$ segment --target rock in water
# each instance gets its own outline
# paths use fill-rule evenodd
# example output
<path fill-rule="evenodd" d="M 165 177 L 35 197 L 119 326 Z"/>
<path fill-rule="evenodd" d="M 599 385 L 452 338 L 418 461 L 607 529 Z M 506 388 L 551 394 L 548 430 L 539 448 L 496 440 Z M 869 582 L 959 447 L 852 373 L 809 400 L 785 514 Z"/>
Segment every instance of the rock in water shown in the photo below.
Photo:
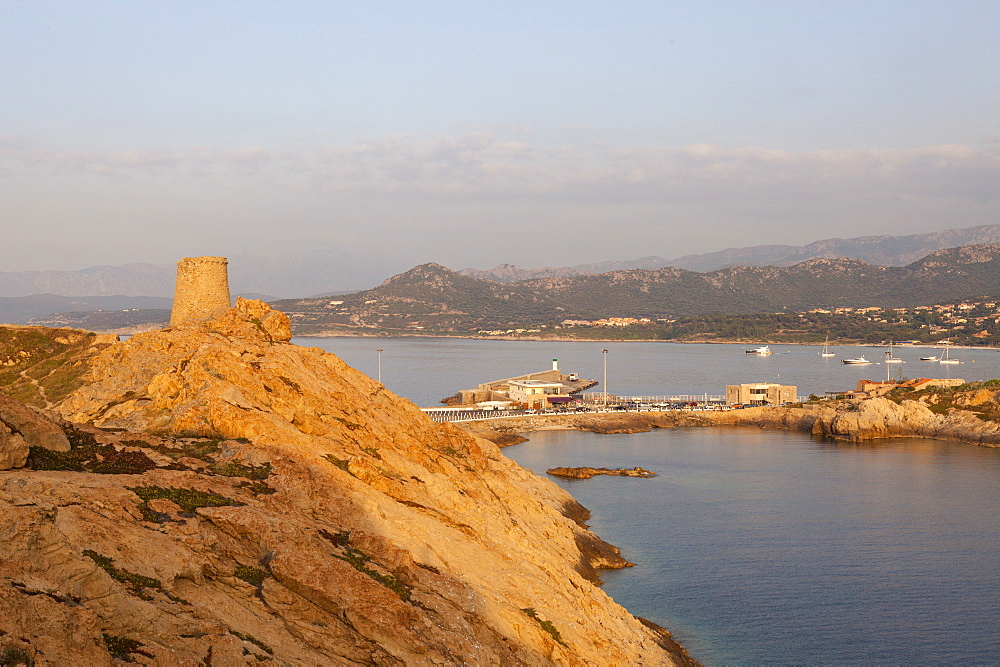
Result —
<path fill-rule="evenodd" d="M 612 469 L 603 467 L 599 468 L 587 467 L 560 467 L 548 469 L 547 474 L 562 477 L 582 479 L 587 479 L 598 475 L 617 476 L 636 477 L 647 478 L 656 476 L 656 473 L 649 471 L 637 466 L 631 469 L 626 468 Z"/>
<path fill-rule="evenodd" d="M 110 664 L 110 656 L 157 664 L 241 664 L 269 658 L 284 664 L 666 664 L 689 661 L 658 629 L 645 626 L 596 587 L 594 566 L 625 567 L 621 554 L 568 517 L 585 516 L 585 510 L 557 486 L 509 462 L 494 444 L 428 418 L 417 408 L 327 352 L 284 343 L 284 316 L 259 303 L 243 302 L 214 319 L 135 336 L 102 352 L 93 362 L 87 384 L 59 405 L 64 417 L 90 426 L 67 427 L 74 450 L 29 458 L 34 468 L 0 473 L 0 650 L 52 663 Z"/>

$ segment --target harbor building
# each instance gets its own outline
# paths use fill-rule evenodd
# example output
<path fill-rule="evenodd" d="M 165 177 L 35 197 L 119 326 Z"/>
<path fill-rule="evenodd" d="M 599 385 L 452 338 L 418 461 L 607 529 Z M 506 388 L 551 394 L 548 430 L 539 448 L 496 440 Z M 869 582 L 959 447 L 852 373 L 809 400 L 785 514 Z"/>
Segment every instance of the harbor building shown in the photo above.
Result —
<path fill-rule="evenodd" d="M 519 395 L 527 395 L 523 387 L 512 390 L 512 384 L 517 383 L 539 382 L 560 384 L 566 387 L 557 394 L 549 394 L 553 396 L 566 396 L 580 392 L 597 384 L 594 380 L 581 378 L 577 373 L 562 373 L 559 368 L 557 359 L 552 359 L 551 369 L 498 380 L 493 380 L 479 385 L 474 389 L 461 390 L 454 395 L 441 401 L 449 405 L 467 405 L 495 401 L 518 401 L 511 392 L 520 392 Z"/>
<path fill-rule="evenodd" d="M 516 380 L 509 382 L 508 395 L 511 401 L 536 409 L 549 407 L 552 403 L 570 401 L 568 394 L 569 386 L 560 382 L 552 382 L 536 380 Z"/>
<path fill-rule="evenodd" d="M 797 400 L 797 386 L 768 383 L 747 383 L 735 385 L 726 385 L 726 404 L 731 405 L 779 405 Z"/>

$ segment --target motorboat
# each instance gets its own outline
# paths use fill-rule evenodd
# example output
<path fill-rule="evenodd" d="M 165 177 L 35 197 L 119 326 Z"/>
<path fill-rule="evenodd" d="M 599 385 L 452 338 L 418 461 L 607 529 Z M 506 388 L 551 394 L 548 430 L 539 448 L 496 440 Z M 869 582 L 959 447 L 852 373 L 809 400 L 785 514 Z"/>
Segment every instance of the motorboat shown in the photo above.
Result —
<path fill-rule="evenodd" d="M 920 357 L 921 362 L 922 361 L 928 361 L 935 362 L 940 360 L 937 356 L 926 356 L 924 357 Z"/>
<path fill-rule="evenodd" d="M 769 347 L 765 345 L 751 350 L 746 350 L 746 354 L 758 355 L 759 356 L 764 356 L 772 354 L 772 352 Z"/>
<path fill-rule="evenodd" d="M 873 362 L 867 360 L 864 356 L 861 356 L 856 358 L 844 359 L 842 361 L 843 364 L 854 365 L 869 365 Z"/>

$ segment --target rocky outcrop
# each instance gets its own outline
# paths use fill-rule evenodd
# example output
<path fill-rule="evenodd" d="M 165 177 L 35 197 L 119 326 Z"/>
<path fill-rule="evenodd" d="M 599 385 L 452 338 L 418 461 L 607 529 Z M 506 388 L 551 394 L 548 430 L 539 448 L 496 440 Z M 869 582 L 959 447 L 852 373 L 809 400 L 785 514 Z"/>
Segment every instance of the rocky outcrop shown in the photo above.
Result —
<path fill-rule="evenodd" d="M 637 466 L 633 468 L 627 468 L 611 469 L 603 467 L 599 468 L 587 467 L 560 467 L 548 469 L 546 474 L 561 477 L 580 479 L 588 479 L 598 475 L 633 477 L 647 478 L 656 476 L 655 472 L 649 471 Z"/>
<path fill-rule="evenodd" d="M 24 465 L 29 452 L 29 448 L 33 446 L 55 451 L 65 452 L 70 450 L 69 442 L 61 429 L 41 414 L 22 404 L 0 393 L 0 470 L 20 467 Z"/>
<path fill-rule="evenodd" d="M 282 343 L 278 316 L 261 304 L 242 303 L 212 320 L 134 336 L 94 358 L 85 385 L 59 406 L 65 418 L 92 426 L 68 427 L 73 450 L 62 454 L 32 449 L 27 468 L 0 472 L 0 650 L 21 651 L 40 664 L 109 664 L 113 655 L 151 664 L 244 664 L 269 659 L 285 664 L 665 664 L 687 660 L 659 629 L 647 627 L 594 585 L 595 568 L 628 566 L 618 552 L 580 525 L 587 513 L 567 493 L 507 460 L 492 443 L 426 417 L 419 409 L 324 351 Z"/>

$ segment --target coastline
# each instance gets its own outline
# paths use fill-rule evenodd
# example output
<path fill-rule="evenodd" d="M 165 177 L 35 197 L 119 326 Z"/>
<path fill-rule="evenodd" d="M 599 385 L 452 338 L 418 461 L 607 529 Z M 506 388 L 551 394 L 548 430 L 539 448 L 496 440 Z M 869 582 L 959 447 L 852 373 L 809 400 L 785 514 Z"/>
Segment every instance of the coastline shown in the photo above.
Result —
<path fill-rule="evenodd" d="M 994 448 L 1000 447 L 1000 423 L 980 419 L 975 412 L 954 409 L 947 414 L 937 414 L 919 401 L 906 400 L 899 404 L 884 398 L 858 400 L 796 407 L 764 407 L 730 411 L 685 412 L 681 411 L 570 414 L 566 415 L 536 415 L 467 422 L 455 424 L 467 431 L 503 447 L 527 441 L 525 434 L 547 430 L 579 430 L 607 434 L 618 434 L 647 432 L 657 428 L 723 426 L 802 431 L 815 436 L 853 442 L 896 437 L 924 437 Z"/>
<path fill-rule="evenodd" d="M 325 331 L 317 333 L 292 333 L 295 338 L 400 338 L 454 339 L 498 341 L 562 342 L 615 343 L 656 343 L 686 345 L 691 344 L 730 345 L 778 345 L 822 347 L 824 342 L 777 341 L 764 338 L 759 339 L 667 340 L 655 338 L 615 338 L 589 338 L 573 336 L 486 336 L 451 334 L 435 334 L 424 332 L 410 334 L 396 333 L 390 335 L 334 331 Z M 880 348 L 886 345 L 869 343 L 832 341 L 828 344 L 839 347 L 861 347 Z M 954 344 L 947 346 L 952 349 L 1000 349 L 1000 346 L 979 345 L 975 346 Z M 943 347 L 939 344 L 922 343 L 902 346 L 896 346 L 901 348 L 934 349 Z"/>

